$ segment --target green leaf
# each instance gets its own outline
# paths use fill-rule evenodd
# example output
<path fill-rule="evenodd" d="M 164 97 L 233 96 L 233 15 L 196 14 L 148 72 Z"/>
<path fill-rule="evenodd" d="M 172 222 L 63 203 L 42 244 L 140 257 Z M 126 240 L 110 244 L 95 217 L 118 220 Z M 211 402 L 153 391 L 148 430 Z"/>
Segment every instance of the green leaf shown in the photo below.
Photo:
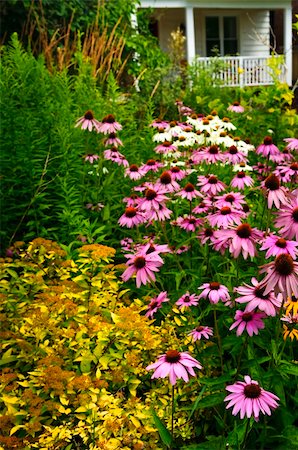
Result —
<path fill-rule="evenodd" d="M 292 364 L 288 362 L 287 363 L 281 364 L 278 369 L 281 373 L 284 372 L 288 374 L 289 374 L 293 375 L 298 376 L 298 364 Z"/>
<path fill-rule="evenodd" d="M 203 409 L 203 408 L 216 406 L 217 405 L 223 403 L 223 402 L 225 395 L 226 394 L 220 393 L 216 393 L 207 396 L 202 399 L 199 404 L 199 407 Z"/>
<path fill-rule="evenodd" d="M 206 386 L 204 386 L 201 391 L 199 395 L 194 403 L 193 407 L 189 416 L 189 420 L 191 418 L 194 413 L 198 408 L 198 406 L 204 393 L 206 389 Z"/>
<path fill-rule="evenodd" d="M 164 444 L 168 447 L 169 447 L 172 445 L 173 439 L 171 434 L 157 415 L 153 409 L 152 410 L 152 414 L 154 421 L 156 427 L 159 433 L 161 439 Z"/>

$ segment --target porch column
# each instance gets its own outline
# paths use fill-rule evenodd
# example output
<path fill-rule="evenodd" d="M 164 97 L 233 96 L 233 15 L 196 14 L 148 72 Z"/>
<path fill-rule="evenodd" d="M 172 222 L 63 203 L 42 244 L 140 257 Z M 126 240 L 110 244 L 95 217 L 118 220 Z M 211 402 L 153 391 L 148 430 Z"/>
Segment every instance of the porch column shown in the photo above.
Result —
<path fill-rule="evenodd" d="M 284 49 L 286 69 L 286 81 L 289 86 L 293 85 L 292 84 L 292 13 L 291 8 L 286 8 L 288 9 L 284 9 L 284 19 L 283 23 L 284 33 Z"/>
<path fill-rule="evenodd" d="M 185 11 L 186 25 L 186 40 L 187 56 L 187 60 L 188 64 L 192 63 L 195 57 L 196 52 L 195 51 L 195 35 L 194 20 L 193 7 L 186 7 Z"/>

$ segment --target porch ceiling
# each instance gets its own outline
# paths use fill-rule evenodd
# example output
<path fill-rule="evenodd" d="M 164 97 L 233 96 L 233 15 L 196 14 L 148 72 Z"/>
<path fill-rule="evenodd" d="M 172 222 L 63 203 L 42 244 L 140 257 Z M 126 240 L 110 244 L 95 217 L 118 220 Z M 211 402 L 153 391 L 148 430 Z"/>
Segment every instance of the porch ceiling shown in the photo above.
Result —
<path fill-rule="evenodd" d="M 157 8 L 183 8 L 187 7 L 202 8 L 213 8 L 220 9 L 224 8 L 251 9 L 282 9 L 291 8 L 291 0 L 245 0 L 247 1 L 239 0 L 179 0 L 140 0 L 140 7 Z"/>

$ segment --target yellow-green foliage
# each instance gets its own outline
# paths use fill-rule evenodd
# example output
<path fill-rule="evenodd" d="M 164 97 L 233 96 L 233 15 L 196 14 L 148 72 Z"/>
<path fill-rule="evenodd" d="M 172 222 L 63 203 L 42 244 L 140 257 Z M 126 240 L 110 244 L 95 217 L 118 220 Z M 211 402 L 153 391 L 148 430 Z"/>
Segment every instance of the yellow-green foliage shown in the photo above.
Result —
<path fill-rule="evenodd" d="M 159 449 L 158 437 L 151 414 L 152 401 L 158 403 L 162 392 L 165 412 L 170 406 L 167 383 L 160 383 L 160 393 L 150 379 L 150 375 L 145 369 L 148 364 L 155 360 L 168 338 L 166 334 L 173 334 L 169 328 L 166 332 L 141 314 L 142 304 L 138 299 L 130 299 L 128 291 L 122 289 L 116 274 L 119 267 L 113 265 L 114 249 L 99 244 L 85 245 L 78 250 L 75 257 L 69 259 L 66 252 L 56 243 L 45 239 L 35 239 L 27 248 L 18 242 L 15 259 L 7 258 L 1 261 L 0 304 L 2 354 L 0 362 L 0 380 L 1 384 L 0 405 L 0 449 L 37 449 L 41 450 L 62 449 Z"/>

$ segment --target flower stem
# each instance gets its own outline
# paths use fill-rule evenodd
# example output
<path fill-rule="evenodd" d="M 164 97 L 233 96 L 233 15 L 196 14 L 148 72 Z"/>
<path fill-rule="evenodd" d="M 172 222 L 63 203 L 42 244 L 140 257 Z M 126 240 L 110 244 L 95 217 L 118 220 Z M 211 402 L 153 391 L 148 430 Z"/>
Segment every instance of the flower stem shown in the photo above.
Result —
<path fill-rule="evenodd" d="M 223 358 L 222 353 L 222 345 L 220 336 L 219 332 L 217 318 L 216 311 L 215 309 L 213 310 L 214 314 L 214 322 L 217 338 L 219 354 L 221 365 L 221 369 L 223 375 L 224 372 Z"/>
<path fill-rule="evenodd" d="M 172 395 L 171 412 L 171 432 L 173 440 L 174 440 L 174 398 L 175 388 L 173 384 L 172 387 Z"/>

